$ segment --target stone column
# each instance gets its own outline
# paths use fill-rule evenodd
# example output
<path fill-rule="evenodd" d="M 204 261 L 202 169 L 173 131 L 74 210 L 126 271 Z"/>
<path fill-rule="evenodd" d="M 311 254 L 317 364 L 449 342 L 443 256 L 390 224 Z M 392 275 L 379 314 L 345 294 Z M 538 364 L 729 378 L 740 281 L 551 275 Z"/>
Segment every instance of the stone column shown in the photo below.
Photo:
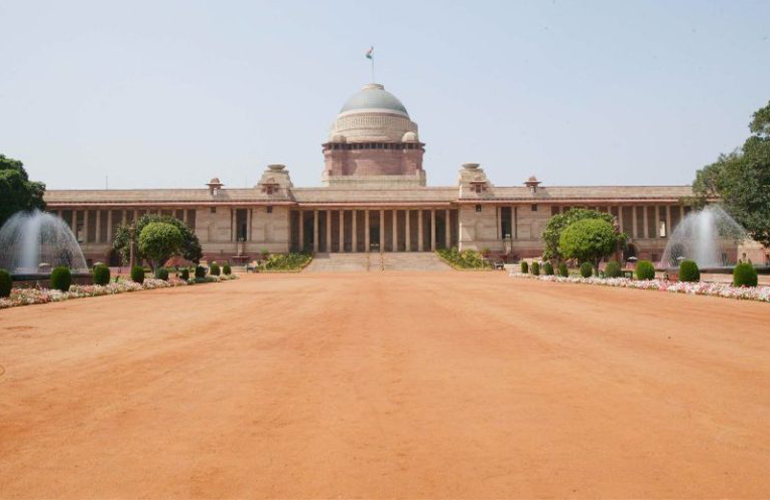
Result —
<path fill-rule="evenodd" d="M 108 208 L 107 215 L 107 229 L 106 242 L 111 244 L 112 240 L 112 210 Z"/>
<path fill-rule="evenodd" d="M 370 214 L 367 208 L 365 211 L 365 233 L 364 237 L 365 243 L 365 252 L 370 252 Z"/>
<path fill-rule="evenodd" d="M 303 210 L 299 210 L 299 247 L 300 251 L 304 251 L 304 212 Z"/>
<path fill-rule="evenodd" d="M 326 251 L 331 254 L 332 251 L 332 210 L 326 210 Z"/>
<path fill-rule="evenodd" d="M 96 213 L 96 222 L 95 239 L 95 243 L 100 243 L 101 241 L 101 210 L 97 208 Z"/>
<path fill-rule="evenodd" d="M 624 232 L 623 215 L 623 206 L 621 205 L 622 206 L 618 206 L 618 221 L 619 229 L 621 233 Z"/>
<path fill-rule="evenodd" d="M 642 206 L 643 214 L 643 221 L 644 227 L 642 233 L 642 237 L 646 239 L 650 237 L 648 233 L 649 224 L 648 223 L 648 211 L 646 206 Z"/>
<path fill-rule="evenodd" d="M 397 214 L 398 210 L 394 208 L 393 212 L 392 229 L 393 234 L 392 239 L 393 250 L 394 252 L 398 251 L 398 242 L 397 219 Z"/>
<path fill-rule="evenodd" d="M 83 231 L 83 241 L 84 243 L 88 243 L 89 228 L 89 210 L 87 209 L 83 211 L 84 213 L 84 217 L 83 222 L 84 220 Z"/>
<path fill-rule="evenodd" d="M 657 204 L 655 207 L 655 222 L 654 227 L 655 229 L 654 238 L 659 239 L 660 237 L 660 212 L 659 207 Z"/>
<path fill-rule="evenodd" d="M 357 252 L 357 213 L 356 209 L 351 211 L 352 217 L 352 246 L 351 250 L 353 253 Z"/>
<path fill-rule="evenodd" d="M 344 210 L 340 210 L 339 213 L 339 252 L 341 253 L 345 251 L 344 248 Z"/>
<path fill-rule="evenodd" d="M 385 225 L 384 218 L 385 210 L 381 209 L 380 211 L 379 234 L 380 239 L 379 248 L 380 252 L 384 252 L 385 242 Z"/>
<path fill-rule="evenodd" d="M 633 236 L 634 238 L 638 237 L 638 229 L 636 212 L 637 210 L 637 206 L 633 206 L 632 209 L 632 226 Z"/>
<path fill-rule="evenodd" d="M 319 250 L 319 211 L 314 209 L 313 214 L 314 219 L 313 224 L 314 224 L 313 229 L 313 249 L 316 254 Z"/>
<path fill-rule="evenodd" d="M 418 251 L 424 251 L 424 239 L 423 216 L 423 211 L 424 210 L 420 209 L 417 211 L 418 215 Z"/>
<path fill-rule="evenodd" d="M 445 209 L 445 216 L 446 217 L 445 224 L 445 249 L 449 249 L 451 245 L 451 222 L 450 209 Z M 499 234 L 503 232 L 501 230 Z"/>
<path fill-rule="evenodd" d="M 436 223 L 435 225 L 436 218 L 435 209 L 431 209 L 431 245 L 430 250 L 435 252 L 436 248 Z"/>
<path fill-rule="evenodd" d="M 671 221 L 671 214 L 673 206 L 669 205 L 666 212 L 667 217 L 666 224 L 666 237 L 669 238 L 672 232 Z"/>
<path fill-rule="evenodd" d="M 408 208 L 405 212 L 405 249 L 407 252 L 411 252 L 411 247 L 410 214 L 411 212 Z"/>

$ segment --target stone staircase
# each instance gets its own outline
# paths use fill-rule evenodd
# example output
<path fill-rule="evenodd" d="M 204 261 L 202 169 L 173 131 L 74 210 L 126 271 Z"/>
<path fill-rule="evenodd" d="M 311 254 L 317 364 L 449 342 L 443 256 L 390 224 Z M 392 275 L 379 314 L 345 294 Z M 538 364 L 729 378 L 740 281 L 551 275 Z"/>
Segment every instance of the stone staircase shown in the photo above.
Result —
<path fill-rule="evenodd" d="M 431 252 L 400 252 L 396 253 L 318 253 L 309 266 L 305 268 L 304 272 L 346 272 L 409 271 L 451 271 L 452 269 L 447 265 L 435 254 Z"/>

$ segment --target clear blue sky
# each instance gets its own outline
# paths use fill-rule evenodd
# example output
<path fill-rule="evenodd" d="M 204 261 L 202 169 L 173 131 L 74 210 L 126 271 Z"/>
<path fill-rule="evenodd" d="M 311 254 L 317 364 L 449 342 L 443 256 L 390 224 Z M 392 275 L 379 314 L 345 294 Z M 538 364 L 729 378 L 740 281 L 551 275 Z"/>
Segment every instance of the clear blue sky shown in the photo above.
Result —
<path fill-rule="evenodd" d="M 344 100 L 371 79 L 364 52 L 374 44 L 378 80 L 403 101 L 427 145 L 425 164 L 429 185 L 453 185 L 462 162 L 480 161 L 495 185 L 517 185 L 533 173 L 549 185 L 690 184 L 696 170 L 744 141 L 751 113 L 770 101 L 770 1 L 591 1 L 339 2 L 51 1 L 3 1 L 0 5 L 3 39 L 0 49 L 0 153 L 23 160 L 33 178 L 46 182 L 50 188 L 103 188 L 107 174 L 111 188 L 200 187 L 214 175 L 231 187 L 252 186 L 267 163 L 287 163 L 296 186 L 319 185 L 323 162 L 320 145 Z"/>

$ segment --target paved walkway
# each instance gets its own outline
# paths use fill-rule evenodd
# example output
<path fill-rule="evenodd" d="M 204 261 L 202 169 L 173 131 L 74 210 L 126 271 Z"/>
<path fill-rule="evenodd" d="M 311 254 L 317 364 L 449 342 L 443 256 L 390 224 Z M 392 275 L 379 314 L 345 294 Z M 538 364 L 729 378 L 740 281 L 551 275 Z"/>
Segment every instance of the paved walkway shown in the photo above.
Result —
<path fill-rule="evenodd" d="M 375 272 L 319 274 L 255 274 L 232 282 L 124 294 L 0 310 L 0 498 L 766 498 L 770 497 L 770 305 L 756 302 L 513 279 L 501 273 Z"/>

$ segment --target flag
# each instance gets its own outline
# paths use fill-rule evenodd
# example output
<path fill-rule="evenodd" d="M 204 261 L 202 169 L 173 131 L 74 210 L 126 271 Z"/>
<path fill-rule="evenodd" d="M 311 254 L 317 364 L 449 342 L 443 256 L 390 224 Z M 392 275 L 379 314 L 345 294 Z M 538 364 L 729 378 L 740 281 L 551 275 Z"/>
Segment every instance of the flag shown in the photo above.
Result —
<path fill-rule="evenodd" d="M 365 55 L 367 59 L 373 59 L 373 45 L 366 53 Z"/>

